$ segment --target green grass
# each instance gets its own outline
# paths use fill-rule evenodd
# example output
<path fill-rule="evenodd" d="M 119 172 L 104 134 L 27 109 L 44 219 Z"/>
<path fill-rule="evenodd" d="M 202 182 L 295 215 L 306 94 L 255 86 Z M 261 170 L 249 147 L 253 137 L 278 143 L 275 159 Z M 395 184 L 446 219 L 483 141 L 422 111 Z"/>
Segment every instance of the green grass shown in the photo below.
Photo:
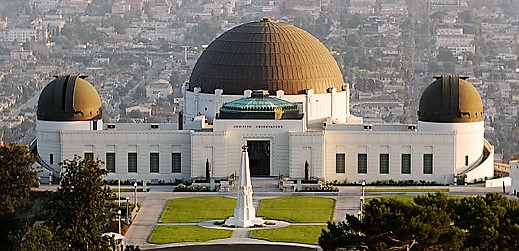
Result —
<path fill-rule="evenodd" d="M 384 198 L 388 199 L 390 198 L 407 203 L 414 203 L 414 198 L 418 196 L 384 196 L 380 197 L 371 197 L 366 198 L 365 204 L 374 199 L 380 199 Z"/>
<path fill-rule="evenodd" d="M 335 204 L 335 200 L 330 198 L 316 197 L 283 197 L 271 199 L 261 200 L 257 215 L 269 219 L 286 221 L 294 223 L 314 223 L 332 221 Z"/>
<path fill-rule="evenodd" d="M 444 193 L 449 192 L 449 188 L 367 188 L 366 187 L 365 192 L 428 192 L 433 193 L 442 192 Z"/>
<path fill-rule="evenodd" d="M 181 222 L 188 223 L 194 223 L 212 220 L 223 220 L 233 215 L 234 214 L 233 210 L 236 204 L 236 200 L 235 199 L 216 196 L 210 196 L 206 197 L 194 197 L 174 199 L 169 201 L 164 210 L 159 220 L 159 223 L 167 223 L 172 222 L 177 223 Z"/>
<path fill-rule="evenodd" d="M 212 229 L 195 226 L 156 226 L 154 230 L 150 236 L 148 240 L 149 243 L 158 244 L 172 243 L 183 242 L 203 242 L 216 239 L 220 239 L 227 238 L 231 237 L 233 230 L 224 230 Z"/>
<path fill-rule="evenodd" d="M 368 197 L 366 199 L 366 203 L 374 199 L 391 198 L 404 202 L 414 203 L 414 198 L 415 198 L 419 195 L 410 195 L 406 196 L 386 196 Z M 453 196 L 449 195 L 448 198 L 449 199 L 459 200 L 467 196 Z"/>
<path fill-rule="evenodd" d="M 321 230 L 327 228 L 326 225 L 319 226 L 309 225 L 304 226 L 300 225 L 295 226 L 290 226 L 282 228 L 269 229 L 263 230 L 254 230 L 250 232 L 250 237 L 256 239 L 261 239 L 270 241 L 285 242 L 301 243 L 310 244 L 317 244 L 318 239 L 321 234 Z"/>

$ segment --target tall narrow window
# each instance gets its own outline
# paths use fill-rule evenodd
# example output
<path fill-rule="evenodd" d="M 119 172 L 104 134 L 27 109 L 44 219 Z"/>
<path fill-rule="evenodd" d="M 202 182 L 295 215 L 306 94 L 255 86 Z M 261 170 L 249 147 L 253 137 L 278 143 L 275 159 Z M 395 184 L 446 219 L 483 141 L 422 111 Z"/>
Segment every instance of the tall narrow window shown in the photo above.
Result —
<path fill-rule="evenodd" d="M 423 157 L 423 173 L 426 174 L 433 174 L 433 154 L 424 154 Z"/>
<path fill-rule="evenodd" d="M 93 123 L 93 130 L 97 130 L 97 120 L 94 120 Z"/>
<path fill-rule="evenodd" d="M 84 154 L 84 158 L 87 159 L 93 159 L 94 157 L 94 156 L 93 152 L 85 152 Z"/>
<path fill-rule="evenodd" d="M 50 154 L 49 158 L 49 162 L 50 164 L 54 164 L 54 158 L 53 154 Z"/>
<path fill-rule="evenodd" d="M 361 174 L 366 174 L 367 172 L 367 153 L 359 153 L 358 156 L 358 173 Z"/>
<path fill-rule="evenodd" d="M 172 153 L 172 173 L 181 173 L 181 153 Z"/>
<path fill-rule="evenodd" d="M 150 173 L 158 173 L 159 171 L 159 153 L 150 153 Z"/>
<path fill-rule="evenodd" d="M 137 153 L 133 152 L 129 152 L 128 155 L 128 172 L 131 173 L 136 173 L 137 171 Z"/>
<path fill-rule="evenodd" d="M 113 152 L 107 152 L 106 155 L 106 166 L 107 170 L 111 172 L 115 172 L 115 153 Z"/>
<path fill-rule="evenodd" d="M 379 170 L 380 174 L 389 174 L 389 154 L 387 153 L 382 153 L 384 154 L 380 154 L 379 159 Z"/>
<path fill-rule="evenodd" d="M 401 157 L 401 173 L 404 174 L 411 174 L 411 154 L 402 154 Z"/>
<path fill-rule="evenodd" d="M 465 157 L 465 166 L 468 166 L 469 164 L 469 157 L 467 154 Z"/>
<path fill-rule="evenodd" d="M 345 173 L 345 153 L 336 153 L 336 173 Z"/>

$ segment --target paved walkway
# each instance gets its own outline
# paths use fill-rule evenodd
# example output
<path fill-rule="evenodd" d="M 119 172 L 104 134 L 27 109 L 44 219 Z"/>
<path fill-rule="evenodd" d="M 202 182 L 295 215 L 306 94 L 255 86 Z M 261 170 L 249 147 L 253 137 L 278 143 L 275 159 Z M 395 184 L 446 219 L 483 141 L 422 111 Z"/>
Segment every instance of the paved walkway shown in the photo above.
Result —
<path fill-rule="evenodd" d="M 333 221 L 338 222 L 345 220 L 346 214 L 357 215 L 360 210 L 360 187 L 339 187 L 339 193 L 337 194 L 334 214 Z M 359 195 L 354 195 L 357 193 Z"/>

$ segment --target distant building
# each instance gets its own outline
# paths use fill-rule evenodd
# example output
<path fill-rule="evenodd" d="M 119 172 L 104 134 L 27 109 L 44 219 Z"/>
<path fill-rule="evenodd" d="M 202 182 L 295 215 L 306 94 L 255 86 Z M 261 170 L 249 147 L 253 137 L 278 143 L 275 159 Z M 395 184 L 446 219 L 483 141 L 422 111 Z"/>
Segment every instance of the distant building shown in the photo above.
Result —
<path fill-rule="evenodd" d="M 514 195 L 515 195 L 519 194 L 519 160 L 513 160 L 509 162 L 510 167 L 509 171 L 509 175 L 511 179 L 511 190 Z"/>
<path fill-rule="evenodd" d="M 173 93 L 173 89 L 169 81 L 163 79 L 159 79 L 159 80 L 153 83 L 148 84 L 146 87 L 146 96 L 147 98 L 158 99 L 162 99 L 166 98 Z"/>
<path fill-rule="evenodd" d="M 138 105 L 129 107 L 125 109 L 126 113 L 128 114 L 134 111 L 136 111 L 148 117 L 152 115 L 152 108 L 150 105 L 140 104 Z"/>
<path fill-rule="evenodd" d="M 16 28 L 15 28 L 13 29 L 8 29 L 1 31 L 0 32 L 0 40 L 6 41 L 9 42 L 25 42 L 33 40 L 38 41 L 42 40 L 46 40 L 48 37 L 48 33 L 46 29 L 41 30 L 41 29 Z"/>

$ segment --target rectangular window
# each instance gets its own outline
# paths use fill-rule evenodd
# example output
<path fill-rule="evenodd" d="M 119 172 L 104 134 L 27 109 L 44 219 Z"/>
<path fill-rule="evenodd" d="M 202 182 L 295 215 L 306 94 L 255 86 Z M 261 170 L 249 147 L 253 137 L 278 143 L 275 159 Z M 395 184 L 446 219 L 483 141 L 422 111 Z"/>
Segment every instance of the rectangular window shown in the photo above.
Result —
<path fill-rule="evenodd" d="M 94 157 L 94 156 L 93 152 L 85 152 L 84 154 L 84 158 L 87 159 L 93 159 Z"/>
<path fill-rule="evenodd" d="M 336 153 L 336 173 L 345 173 L 345 153 Z"/>
<path fill-rule="evenodd" d="M 158 173 L 159 171 L 159 153 L 150 153 L 150 173 Z"/>
<path fill-rule="evenodd" d="M 106 155 L 106 166 L 107 170 L 111 172 L 115 172 L 115 153 L 111 152 L 107 152 Z"/>
<path fill-rule="evenodd" d="M 129 152 L 131 153 L 128 153 L 128 172 L 131 173 L 137 173 L 137 153 L 133 152 Z"/>
<path fill-rule="evenodd" d="M 469 162 L 469 156 L 465 156 L 465 166 L 468 166 Z"/>
<path fill-rule="evenodd" d="M 172 173 L 181 173 L 181 153 L 172 153 Z"/>
<path fill-rule="evenodd" d="M 401 159 L 401 173 L 404 174 L 411 174 L 411 154 L 402 154 Z"/>
<path fill-rule="evenodd" d="M 97 120 L 94 120 L 93 123 L 93 130 L 97 130 Z"/>
<path fill-rule="evenodd" d="M 50 164 L 54 164 L 54 161 L 53 154 L 50 154 L 49 158 L 49 162 Z"/>
<path fill-rule="evenodd" d="M 424 154 L 423 157 L 423 173 L 426 174 L 433 174 L 433 154 Z"/>
<path fill-rule="evenodd" d="M 380 153 L 379 160 L 379 170 L 380 174 L 389 174 L 389 154 L 385 153 L 381 154 Z"/>
<path fill-rule="evenodd" d="M 361 174 L 367 174 L 367 153 L 359 153 L 358 156 L 358 173 Z"/>

